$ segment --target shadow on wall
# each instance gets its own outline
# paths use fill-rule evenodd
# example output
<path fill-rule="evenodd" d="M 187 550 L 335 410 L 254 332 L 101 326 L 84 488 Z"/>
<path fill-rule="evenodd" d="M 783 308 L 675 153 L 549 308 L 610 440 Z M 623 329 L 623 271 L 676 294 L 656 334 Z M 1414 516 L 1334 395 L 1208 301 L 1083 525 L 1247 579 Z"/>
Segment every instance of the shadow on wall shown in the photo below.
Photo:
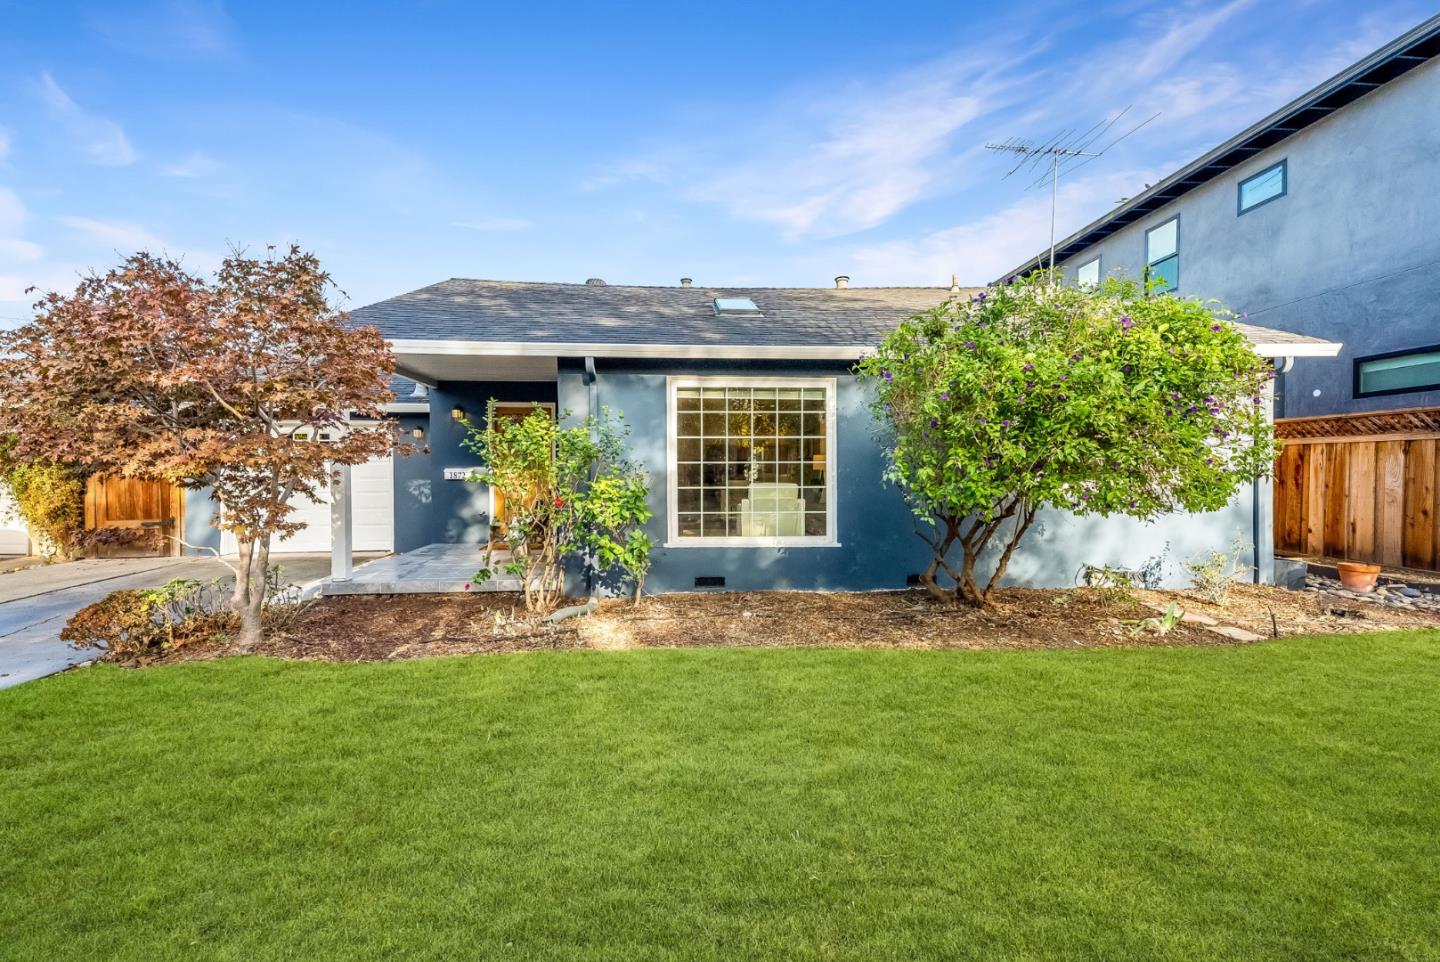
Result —
<path fill-rule="evenodd" d="M 1187 587 L 1191 583 L 1182 563 L 1213 551 L 1230 552 L 1237 541 L 1246 546 L 1240 564 L 1254 564 L 1249 496 L 1242 494 L 1223 510 L 1206 514 L 1171 514 L 1148 523 L 1122 517 L 1080 517 L 1057 511 L 1042 512 L 1012 559 L 1002 584 L 1038 587 L 1074 587 L 1083 565 L 1109 565 L 1135 571 L 1159 558 L 1162 587 Z M 999 549 L 987 553 L 982 563 L 988 572 Z"/>

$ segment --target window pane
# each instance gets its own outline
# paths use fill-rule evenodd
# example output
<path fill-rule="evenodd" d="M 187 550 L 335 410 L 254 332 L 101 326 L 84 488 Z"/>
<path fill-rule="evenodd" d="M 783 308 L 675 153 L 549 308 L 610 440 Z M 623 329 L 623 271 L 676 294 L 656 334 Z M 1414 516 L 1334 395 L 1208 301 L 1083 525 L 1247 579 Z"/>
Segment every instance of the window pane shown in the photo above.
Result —
<path fill-rule="evenodd" d="M 1148 231 L 1146 235 L 1147 247 L 1147 261 L 1152 264 L 1177 253 L 1178 249 L 1178 219 L 1172 219 Z"/>
<path fill-rule="evenodd" d="M 1100 261 L 1098 257 L 1079 267 L 1077 271 L 1077 283 L 1082 286 L 1098 286 L 1100 278 Z"/>
<path fill-rule="evenodd" d="M 1361 393 L 1429 388 L 1440 383 L 1440 350 L 1390 358 L 1359 362 L 1359 389 Z"/>
<path fill-rule="evenodd" d="M 676 439 L 677 528 L 683 537 L 736 537 L 761 538 L 825 537 L 828 533 L 826 503 L 828 475 L 827 396 L 823 387 L 719 387 L 677 388 L 676 429 L 694 434 Z"/>
<path fill-rule="evenodd" d="M 1242 182 L 1239 187 L 1239 202 L 1241 213 L 1266 201 L 1279 196 L 1285 192 L 1286 164 L 1280 163 Z"/>
<path fill-rule="evenodd" d="M 1154 289 L 1161 292 L 1172 291 L 1178 287 L 1178 255 L 1173 255 L 1150 266 L 1148 272 L 1149 277 L 1158 279 L 1161 283 Z"/>

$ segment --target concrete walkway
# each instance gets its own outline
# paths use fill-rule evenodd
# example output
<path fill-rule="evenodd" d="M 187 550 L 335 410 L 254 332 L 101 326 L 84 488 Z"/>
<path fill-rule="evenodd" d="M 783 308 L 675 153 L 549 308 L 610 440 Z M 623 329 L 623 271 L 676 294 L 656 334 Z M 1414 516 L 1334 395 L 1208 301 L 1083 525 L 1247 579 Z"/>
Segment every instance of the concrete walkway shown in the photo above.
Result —
<path fill-rule="evenodd" d="M 92 649 L 75 649 L 58 637 L 66 621 L 80 609 L 122 589 L 156 587 L 174 578 L 232 581 L 230 570 L 214 558 L 150 558 L 146 559 L 99 559 L 36 567 L 0 574 L 0 688 L 10 687 L 95 660 L 102 652 Z M 293 584 L 306 584 L 330 573 L 329 555 L 276 556 L 272 561 L 283 566 L 285 580 Z"/>
<path fill-rule="evenodd" d="M 467 591 L 520 591 L 522 587 L 520 579 L 503 571 L 502 567 L 509 557 L 508 551 L 496 550 L 491 559 L 493 574 L 491 579 L 478 586 L 471 581 L 485 562 L 485 548 L 479 545 L 431 544 L 413 551 L 381 558 L 355 570 L 350 580 L 341 582 L 327 580 L 321 588 L 321 594 L 327 596 L 361 594 L 452 593 Z"/>

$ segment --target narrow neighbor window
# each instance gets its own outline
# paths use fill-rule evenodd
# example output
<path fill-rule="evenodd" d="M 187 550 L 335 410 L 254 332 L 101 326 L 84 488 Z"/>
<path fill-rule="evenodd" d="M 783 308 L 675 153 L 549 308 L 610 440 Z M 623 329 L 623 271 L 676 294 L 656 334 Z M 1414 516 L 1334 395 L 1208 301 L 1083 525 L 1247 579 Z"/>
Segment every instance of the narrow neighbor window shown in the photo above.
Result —
<path fill-rule="evenodd" d="M 1356 359 L 1354 373 L 1354 397 L 1364 397 L 1440 389 L 1440 345 L 1419 351 L 1401 352 Z"/>
<path fill-rule="evenodd" d="M 1146 280 L 1156 279 L 1160 282 L 1154 290 L 1161 293 L 1176 290 L 1179 282 L 1178 233 L 1178 216 L 1146 231 Z"/>
<path fill-rule="evenodd" d="M 1237 216 L 1264 204 L 1282 197 L 1287 193 L 1288 180 L 1287 161 L 1283 160 L 1242 181 L 1238 185 L 1238 212 Z"/>
<path fill-rule="evenodd" d="M 777 545 L 832 544 L 834 540 L 834 379 L 670 378 L 670 456 L 669 541 L 681 545 Z"/>
<path fill-rule="evenodd" d="M 1077 285 L 1091 287 L 1098 287 L 1100 280 L 1100 258 L 1097 257 L 1078 267 L 1076 277 Z"/>

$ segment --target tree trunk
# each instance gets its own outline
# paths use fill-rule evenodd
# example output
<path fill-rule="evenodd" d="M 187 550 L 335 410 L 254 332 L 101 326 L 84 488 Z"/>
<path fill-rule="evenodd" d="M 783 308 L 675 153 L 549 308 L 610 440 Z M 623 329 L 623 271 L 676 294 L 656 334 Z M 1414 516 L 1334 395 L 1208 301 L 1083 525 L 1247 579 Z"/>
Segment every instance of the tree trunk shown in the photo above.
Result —
<path fill-rule="evenodd" d="M 263 616 L 268 566 L 269 543 L 267 538 L 240 544 L 240 561 L 238 565 L 235 590 L 232 596 L 232 604 L 239 616 L 240 626 L 236 641 L 238 649 L 248 651 L 259 645 L 263 638 Z"/>

